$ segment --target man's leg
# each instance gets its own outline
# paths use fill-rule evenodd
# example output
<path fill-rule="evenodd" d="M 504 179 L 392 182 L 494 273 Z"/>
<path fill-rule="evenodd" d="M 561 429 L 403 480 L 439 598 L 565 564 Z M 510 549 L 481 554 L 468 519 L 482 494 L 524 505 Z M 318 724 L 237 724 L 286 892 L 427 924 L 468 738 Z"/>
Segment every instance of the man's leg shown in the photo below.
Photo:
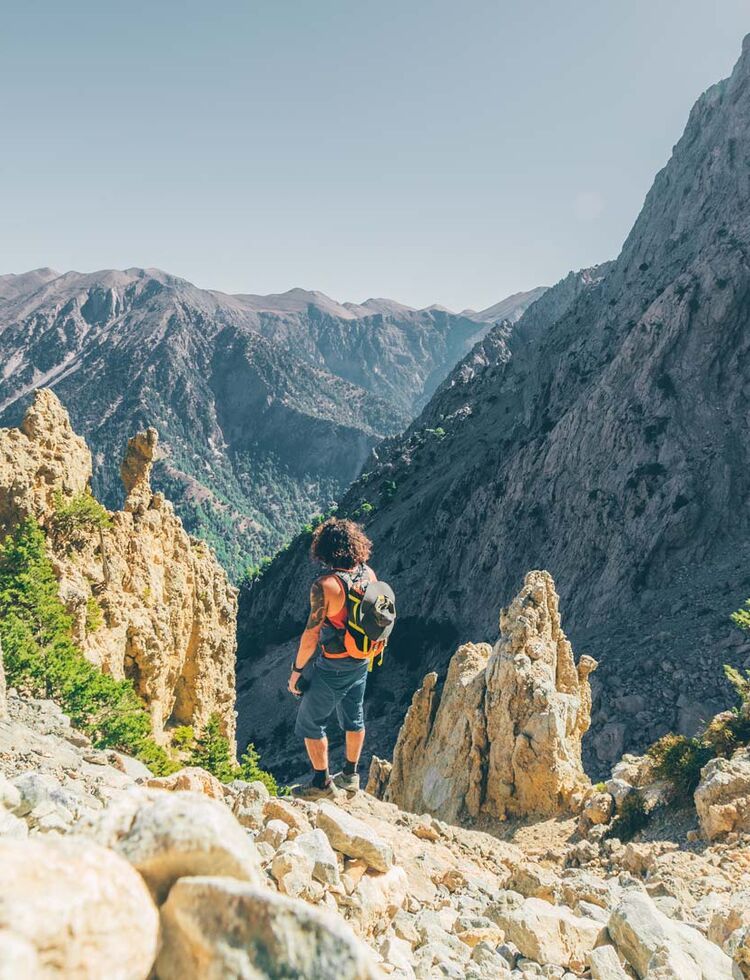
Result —
<path fill-rule="evenodd" d="M 305 745 L 313 770 L 317 771 L 328 770 L 328 741 L 326 736 L 322 738 L 305 738 Z"/>
<path fill-rule="evenodd" d="M 349 688 L 337 708 L 337 715 L 339 723 L 345 732 L 346 758 L 342 774 L 336 777 L 336 786 L 354 793 L 359 789 L 360 781 L 357 769 L 365 737 L 364 714 L 363 706 L 367 677 L 366 671 Z"/>
<path fill-rule="evenodd" d="M 355 771 L 361 755 L 365 736 L 365 729 L 355 731 L 348 731 L 345 733 L 346 747 L 346 760 L 350 765 L 354 767 L 353 771 Z"/>
<path fill-rule="evenodd" d="M 310 687 L 306 690 L 299 707 L 295 728 L 296 736 L 303 738 L 306 749 L 313 771 L 311 784 L 293 788 L 293 795 L 313 798 L 317 795 L 323 795 L 335 793 L 328 766 L 328 741 L 326 736 L 325 727 L 329 717 L 334 709 L 336 701 L 335 694 L 320 676 L 320 672 L 314 672 L 311 680 Z"/>

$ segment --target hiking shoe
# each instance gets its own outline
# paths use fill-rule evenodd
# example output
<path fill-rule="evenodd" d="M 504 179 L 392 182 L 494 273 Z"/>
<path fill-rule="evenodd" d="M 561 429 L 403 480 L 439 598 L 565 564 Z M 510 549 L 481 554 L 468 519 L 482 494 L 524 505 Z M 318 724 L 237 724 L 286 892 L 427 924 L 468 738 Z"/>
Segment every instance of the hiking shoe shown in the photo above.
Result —
<path fill-rule="evenodd" d="M 360 789 L 360 777 L 358 773 L 351 774 L 347 774 L 342 771 L 333 777 L 333 782 L 337 788 L 351 794 L 357 793 Z"/>
<path fill-rule="evenodd" d="M 310 801 L 322 799 L 330 799 L 334 800 L 340 797 L 340 792 L 335 784 L 334 779 L 330 779 L 326 786 L 322 787 L 315 786 L 310 782 L 295 785 L 291 787 L 291 794 L 292 798 Z"/>

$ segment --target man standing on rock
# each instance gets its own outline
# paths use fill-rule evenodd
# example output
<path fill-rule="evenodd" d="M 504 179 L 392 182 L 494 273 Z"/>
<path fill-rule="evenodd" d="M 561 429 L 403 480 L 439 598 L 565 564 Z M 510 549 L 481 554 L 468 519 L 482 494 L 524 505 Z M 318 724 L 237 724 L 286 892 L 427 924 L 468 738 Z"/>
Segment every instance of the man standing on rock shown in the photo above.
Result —
<path fill-rule="evenodd" d="M 303 738 L 313 771 L 311 783 L 292 788 L 293 795 L 304 798 L 336 797 L 338 790 L 357 792 L 360 784 L 357 770 L 365 735 L 363 704 L 369 665 L 373 657 L 365 642 L 364 652 L 358 648 L 350 636 L 351 600 L 366 593 L 368 585 L 377 581 L 375 574 L 366 563 L 373 546 L 361 527 L 352 520 L 331 518 L 320 525 L 313 534 L 310 554 L 328 570 L 313 583 L 310 594 L 310 614 L 300 642 L 288 685 L 289 692 L 301 698 L 294 734 Z M 343 772 L 332 778 L 329 771 L 328 744 L 325 727 L 334 711 L 345 734 L 346 758 Z M 310 669 L 300 685 L 302 672 L 309 663 Z"/>

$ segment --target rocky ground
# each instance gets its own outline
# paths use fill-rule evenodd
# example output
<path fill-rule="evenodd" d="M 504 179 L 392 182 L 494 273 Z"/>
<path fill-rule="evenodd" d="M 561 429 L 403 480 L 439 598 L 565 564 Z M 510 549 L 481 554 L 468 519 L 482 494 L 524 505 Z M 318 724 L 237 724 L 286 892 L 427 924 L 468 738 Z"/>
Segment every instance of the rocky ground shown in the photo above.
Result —
<path fill-rule="evenodd" d="M 748 834 L 733 832 L 712 843 L 699 837 L 696 813 L 670 816 L 668 828 L 682 827 L 679 841 L 666 836 L 656 820 L 645 838 L 626 844 L 605 836 L 599 820 L 610 816 L 600 799 L 611 795 L 594 792 L 582 818 L 553 818 L 532 824 L 486 822 L 484 831 L 459 828 L 428 816 L 412 814 L 364 793 L 332 802 L 307 803 L 270 797 L 262 784 L 236 782 L 224 787 L 203 770 L 192 769 L 154 780 L 144 766 L 117 753 L 95 751 L 52 702 L 23 700 L 10 691 L 0 733 L 0 968 L 1 978 L 96 977 L 157 978 L 281 977 L 338 978 L 410 977 L 532 978 L 722 978 L 750 976 L 750 855 Z M 643 776 L 637 764 L 625 759 L 608 788 L 614 793 Z"/>

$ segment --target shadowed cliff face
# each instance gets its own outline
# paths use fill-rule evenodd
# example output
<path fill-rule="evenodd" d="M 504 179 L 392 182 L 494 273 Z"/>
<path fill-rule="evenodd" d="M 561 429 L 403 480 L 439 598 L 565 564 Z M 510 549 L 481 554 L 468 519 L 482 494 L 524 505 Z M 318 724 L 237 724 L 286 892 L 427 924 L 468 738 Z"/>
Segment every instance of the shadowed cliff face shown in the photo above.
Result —
<path fill-rule="evenodd" d="M 380 446 L 377 463 L 353 486 L 340 508 L 349 513 L 365 500 L 376 506 L 366 523 L 375 543 L 374 566 L 396 586 L 402 619 L 390 649 L 391 665 L 375 685 L 373 719 L 378 753 L 389 753 L 411 692 L 429 668 L 442 672 L 455 641 L 495 640 L 495 608 L 514 594 L 527 567 L 547 567 L 560 587 L 561 607 L 576 649 L 601 661 L 594 688 L 593 731 L 583 746 L 589 768 L 602 771 L 628 746 L 642 746 L 672 726 L 688 731 L 725 701 L 721 664 L 743 661 L 750 652 L 729 622 L 729 613 L 750 593 L 748 503 L 750 492 L 750 268 L 750 51 L 747 44 L 731 78 L 711 88 L 699 99 L 668 165 L 657 176 L 641 213 L 616 262 L 567 279 L 544 295 L 510 332 L 496 327 L 449 377 L 405 434 Z M 269 639 L 279 641 L 302 621 L 305 581 L 297 585 L 301 540 L 242 601 L 240 651 L 256 663 Z M 260 669 L 251 664 L 240 675 L 250 678 Z"/>
<path fill-rule="evenodd" d="M 487 312 L 463 316 L 436 309 L 419 311 L 382 301 L 343 306 L 318 293 L 295 290 L 277 297 L 233 296 L 202 290 L 155 268 L 78 274 L 44 270 L 0 279 L 0 422 L 17 425 L 34 389 L 44 385 L 56 390 L 94 451 L 94 488 L 111 507 L 122 502 L 115 459 L 130 432 L 153 423 L 161 433 L 160 458 L 155 461 L 154 483 L 173 499 L 188 528 L 210 540 L 227 568 L 237 575 L 264 555 L 271 554 L 311 516 L 331 505 L 357 477 L 371 449 L 383 436 L 402 430 L 458 360 L 493 326 Z M 516 317 L 544 290 L 535 290 L 502 303 L 503 316 Z"/>

